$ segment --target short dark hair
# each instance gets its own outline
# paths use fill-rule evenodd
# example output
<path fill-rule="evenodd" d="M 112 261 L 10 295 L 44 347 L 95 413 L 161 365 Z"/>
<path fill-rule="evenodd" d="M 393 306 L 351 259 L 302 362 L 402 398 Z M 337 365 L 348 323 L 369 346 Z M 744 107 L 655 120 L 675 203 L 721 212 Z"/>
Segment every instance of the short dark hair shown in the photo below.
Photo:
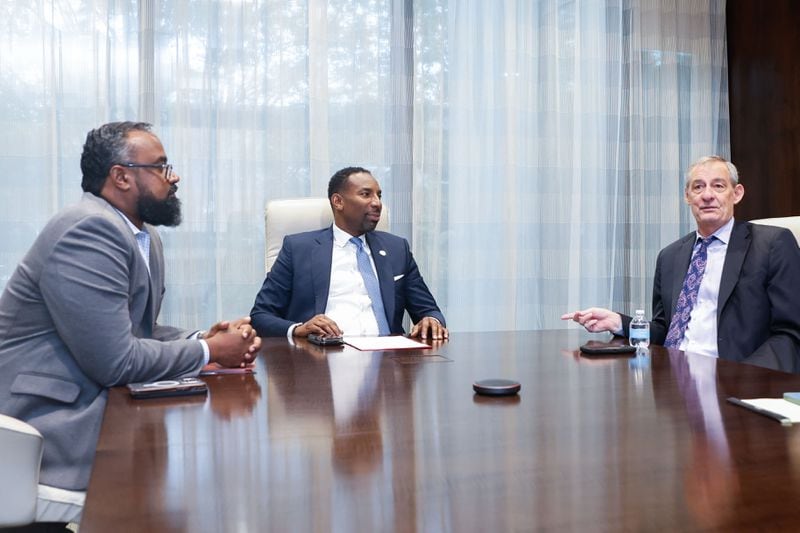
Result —
<path fill-rule="evenodd" d="M 348 178 L 352 175 L 358 173 L 365 173 L 373 176 L 369 170 L 359 167 L 347 167 L 338 171 L 330 178 L 328 186 L 328 197 L 330 201 L 333 194 L 341 192 Z"/>
<path fill-rule="evenodd" d="M 150 123 L 125 121 L 108 123 L 90 131 L 87 135 L 84 145 L 80 163 L 82 174 L 82 180 L 81 185 L 83 190 L 99 196 L 111 167 L 126 160 L 128 156 L 128 149 L 127 136 L 132 131 L 139 131 L 150 132 L 151 127 Z"/>

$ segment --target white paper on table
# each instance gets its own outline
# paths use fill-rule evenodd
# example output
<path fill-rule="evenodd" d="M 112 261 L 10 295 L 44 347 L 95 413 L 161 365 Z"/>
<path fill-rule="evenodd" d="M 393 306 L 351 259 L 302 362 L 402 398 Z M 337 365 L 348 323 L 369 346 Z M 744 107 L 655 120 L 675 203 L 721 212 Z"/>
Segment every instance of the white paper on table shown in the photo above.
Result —
<path fill-rule="evenodd" d="M 757 408 L 777 414 L 790 419 L 792 423 L 796 423 L 800 422 L 800 405 L 788 401 L 780 398 L 759 398 L 755 399 L 743 399 L 742 401 Z"/>
<path fill-rule="evenodd" d="M 344 343 L 349 345 L 359 350 L 368 351 L 388 350 L 411 349 L 428 349 L 431 347 L 424 343 L 416 341 L 404 336 L 366 336 L 362 337 L 350 336 L 352 337 L 344 336 Z"/>

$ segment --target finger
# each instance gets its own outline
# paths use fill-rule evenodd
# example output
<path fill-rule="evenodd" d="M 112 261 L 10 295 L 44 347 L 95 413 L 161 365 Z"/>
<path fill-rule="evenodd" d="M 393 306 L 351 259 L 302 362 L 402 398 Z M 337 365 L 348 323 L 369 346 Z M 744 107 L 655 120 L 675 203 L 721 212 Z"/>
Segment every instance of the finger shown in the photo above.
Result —
<path fill-rule="evenodd" d="M 431 335 L 432 339 L 439 340 L 442 338 L 441 325 L 437 322 L 439 321 L 432 320 L 431 323 Z"/>
<path fill-rule="evenodd" d="M 325 335 L 332 336 L 340 336 L 342 332 L 341 331 L 336 323 L 326 317 L 325 319 L 321 321 L 321 327 Z"/>
<path fill-rule="evenodd" d="M 577 317 L 577 312 L 569 312 L 571 313 L 566 313 L 560 316 L 561 320 L 575 320 L 576 315 Z"/>
<path fill-rule="evenodd" d="M 420 337 L 422 340 L 426 340 L 430 331 L 431 327 L 430 320 L 426 319 L 423 319 L 420 324 Z"/>

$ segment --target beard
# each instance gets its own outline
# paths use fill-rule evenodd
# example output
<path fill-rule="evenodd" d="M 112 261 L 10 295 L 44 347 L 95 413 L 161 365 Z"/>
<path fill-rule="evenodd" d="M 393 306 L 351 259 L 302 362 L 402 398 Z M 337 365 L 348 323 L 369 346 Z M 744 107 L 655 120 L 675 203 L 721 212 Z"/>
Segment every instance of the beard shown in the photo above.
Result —
<path fill-rule="evenodd" d="M 180 224 L 182 219 L 181 210 L 181 203 L 175 194 L 177 190 L 177 185 L 172 185 L 167 197 L 163 200 L 158 200 L 148 191 L 140 195 L 137 201 L 137 208 L 140 219 L 144 222 L 154 226 L 168 226 L 172 227 Z"/>

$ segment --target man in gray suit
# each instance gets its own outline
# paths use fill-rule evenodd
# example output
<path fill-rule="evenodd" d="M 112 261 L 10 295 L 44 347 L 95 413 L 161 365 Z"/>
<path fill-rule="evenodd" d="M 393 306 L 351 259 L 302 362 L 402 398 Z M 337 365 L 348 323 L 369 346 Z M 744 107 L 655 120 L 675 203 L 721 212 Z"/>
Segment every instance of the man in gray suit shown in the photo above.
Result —
<path fill-rule="evenodd" d="M 146 123 L 109 123 L 88 133 L 81 160 L 83 196 L 79 203 L 63 210 L 49 221 L 12 275 L 0 299 L 0 412 L 29 422 L 45 436 L 40 483 L 55 490 L 84 491 L 87 486 L 109 387 L 196 375 L 209 362 L 232 368 L 251 363 L 261 344 L 247 318 L 214 324 L 207 332 L 189 331 L 156 323 L 164 292 L 164 261 L 161 240 L 153 226 L 180 224 L 180 202 L 175 195 L 179 178 L 168 163 L 163 146 Z M 53 521 L 75 521 L 82 507 L 79 499 L 72 515 L 61 515 Z M 40 510 L 49 504 L 40 500 Z"/>

